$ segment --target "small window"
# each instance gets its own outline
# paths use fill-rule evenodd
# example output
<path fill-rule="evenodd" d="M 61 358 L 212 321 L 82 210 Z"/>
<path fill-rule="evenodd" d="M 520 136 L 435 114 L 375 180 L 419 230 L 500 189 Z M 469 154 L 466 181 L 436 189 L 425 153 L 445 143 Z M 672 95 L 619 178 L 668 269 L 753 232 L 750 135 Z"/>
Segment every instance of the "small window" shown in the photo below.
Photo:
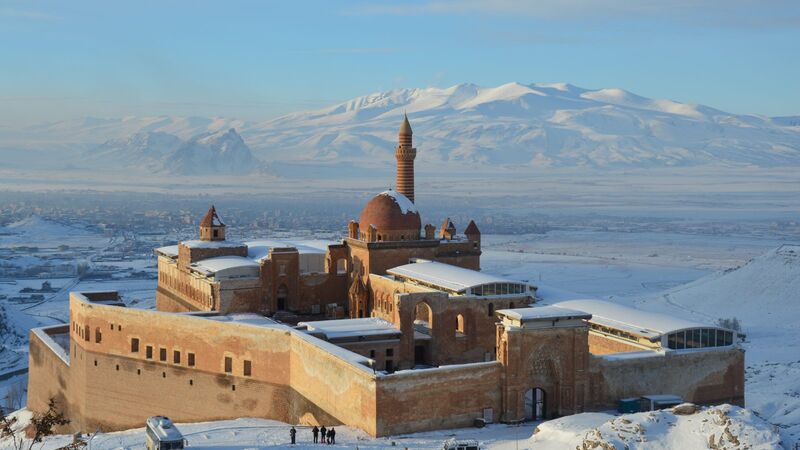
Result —
<path fill-rule="evenodd" d="M 99 327 L 97 327 L 95 333 L 95 343 L 101 343 L 102 337 L 102 335 Z"/>
<path fill-rule="evenodd" d="M 487 312 L 489 317 L 492 317 L 494 314 L 494 307 L 493 303 L 489 303 L 488 305 Z"/>
<path fill-rule="evenodd" d="M 85 341 L 90 341 L 90 329 L 89 325 L 85 325 L 84 330 L 84 336 Z"/>
<path fill-rule="evenodd" d="M 244 360 L 243 365 L 243 372 L 244 376 L 251 376 L 252 370 L 251 363 L 252 362 L 248 360 Z"/>
<path fill-rule="evenodd" d="M 192 367 L 195 366 L 195 354 L 193 353 L 188 353 L 187 356 L 187 362 L 188 366 Z"/>
<path fill-rule="evenodd" d="M 167 349 L 165 348 L 160 348 L 160 354 L 159 352 L 160 361 L 166 361 L 167 359 Z"/>
<path fill-rule="evenodd" d="M 114 329 L 114 325 L 112 322 L 110 325 L 110 329 L 112 330 Z"/>
<path fill-rule="evenodd" d="M 385 371 L 390 373 L 393 372 L 394 368 L 393 367 L 393 361 L 391 360 L 386 360 L 385 363 Z"/>
<path fill-rule="evenodd" d="M 180 364 L 181 360 L 181 355 L 180 351 L 176 350 L 173 353 L 173 363 L 176 364 Z"/>
<path fill-rule="evenodd" d="M 191 378 L 189 381 L 189 385 L 191 386 L 193 385 L 193 381 Z"/>
<path fill-rule="evenodd" d="M 214 229 L 213 232 L 213 237 L 215 238 L 219 237 L 219 235 L 218 230 Z"/>
<path fill-rule="evenodd" d="M 97 360 L 94 360 L 94 366 L 97 366 L 98 364 Z"/>
<path fill-rule="evenodd" d="M 231 385 L 232 389 L 232 391 L 235 391 L 236 390 L 236 386 L 235 385 Z"/>
<path fill-rule="evenodd" d="M 141 373 L 141 369 L 137 369 L 137 375 L 140 375 Z"/>
<path fill-rule="evenodd" d="M 224 362 L 224 369 L 226 373 L 231 373 L 232 371 L 232 358 L 230 357 L 225 357 Z"/>
<path fill-rule="evenodd" d="M 166 373 L 164 372 L 162 372 L 162 378 L 166 378 Z"/>
<path fill-rule="evenodd" d="M 148 359 L 152 359 L 153 357 L 153 347 L 148 345 L 147 347 L 146 345 L 146 358 Z"/>
<path fill-rule="evenodd" d="M 370 352 L 370 358 L 375 358 L 375 355 L 376 353 L 374 349 L 371 349 Z"/>
<path fill-rule="evenodd" d="M 139 339 L 137 338 L 132 338 L 131 341 L 131 352 L 136 353 L 140 352 L 139 351 Z"/>
<path fill-rule="evenodd" d="M 119 365 L 116 365 L 116 371 L 119 371 Z"/>
<path fill-rule="evenodd" d="M 394 355 L 393 348 L 387 348 L 385 352 L 385 355 L 388 357 L 390 357 Z"/>

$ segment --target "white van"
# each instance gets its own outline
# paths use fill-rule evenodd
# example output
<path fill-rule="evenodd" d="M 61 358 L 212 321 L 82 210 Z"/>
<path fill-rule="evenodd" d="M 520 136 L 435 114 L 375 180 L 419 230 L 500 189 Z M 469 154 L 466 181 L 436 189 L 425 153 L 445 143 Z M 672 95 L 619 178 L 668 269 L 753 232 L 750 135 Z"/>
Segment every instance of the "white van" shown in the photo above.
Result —
<path fill-rule="evenodd" d="M 149 450 L 164 450 L 183 449 L 187 443 L 180 431 L 177 429 L 169 418 L 164 416 L 154 416 L 147 419 L 146 424 L 146 448 Z"/>

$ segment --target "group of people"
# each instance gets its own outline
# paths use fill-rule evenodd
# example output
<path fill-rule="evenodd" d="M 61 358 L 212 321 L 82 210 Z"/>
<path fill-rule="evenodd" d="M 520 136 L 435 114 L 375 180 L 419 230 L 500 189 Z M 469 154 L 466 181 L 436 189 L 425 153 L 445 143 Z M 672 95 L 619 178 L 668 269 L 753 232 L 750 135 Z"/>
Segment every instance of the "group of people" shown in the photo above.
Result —
<path fill-rule="evenodd" d="M 315 425 L 312 429 L 313 443 L 319 443 L 331 445 L 336 444 L 335 440 L 336 432 L 333 426 L 328 430 L 324 425 L 320 428 Z M 296 437 L 297 431 L 294 426 L 291 426 L 290 433 L 291 443 L 293 446 L 296 442 Z"/>

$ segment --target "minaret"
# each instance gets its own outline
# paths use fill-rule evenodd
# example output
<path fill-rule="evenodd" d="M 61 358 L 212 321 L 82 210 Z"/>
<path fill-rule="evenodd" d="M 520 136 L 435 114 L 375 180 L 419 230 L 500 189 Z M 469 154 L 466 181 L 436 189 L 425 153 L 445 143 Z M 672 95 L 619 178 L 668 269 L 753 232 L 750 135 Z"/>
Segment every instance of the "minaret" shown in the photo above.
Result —
<path fill-rule="evenodd" d="M 414 194 L 414 161 L 416 154 L 416 149 L 412 147 L 412 130 L 406 114 L 404 114 L 404 119 L 399 131 L 398 140 L 398 146 L 396 150 L 397 169 L 396 178 L 396 191 L 408 198 L 413 203 L 415 199 Z"/>

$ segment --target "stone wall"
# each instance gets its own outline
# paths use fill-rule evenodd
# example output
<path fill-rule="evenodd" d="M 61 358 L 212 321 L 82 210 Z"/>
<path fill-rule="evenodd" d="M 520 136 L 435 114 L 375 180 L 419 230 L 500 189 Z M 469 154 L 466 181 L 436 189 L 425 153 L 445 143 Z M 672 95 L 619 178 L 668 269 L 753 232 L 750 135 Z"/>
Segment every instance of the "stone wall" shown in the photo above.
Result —
<path fill-rule="evenodd" d="M 744 353 L 743 349 L 732 347 L 679 352 L 669 352 L 648 357 L 636 358 L 616 358 L 612 355 L 601 357 L 590 357 L 589 363 L 590 381 L 588 408 L 597 410 L 602 409 L 615 408 L 617 400 L 628 397 L 636 397 L 649 394 L 673 394 L 693 403 L 728 403 L 744 406 Z"/>
<path fill-rule="evenodd" d="M 266 327 L 211 320 L 205 318 L 101 305 L 88 302 L 73 294 L 70 301 L 71 365 L 60 369 L 63 382 L 54 387 L 52 366 L 56 363 L 36 339 L 32 339 L 30 390 L 32 410 L 42 410 L 44 400 L 54 393 L 62 397 L 72 420 L 71 429 L 89 431 L 99 426 L 107 431 L 141 426 L 148 416 L 159 414 L 167 415 L 177 421 L 212 420 L 248 416 L 269 418 L 294 423 L 348 424 L 375 435 L 375 374 L 365 365 L 367 359 L 280 325 Z M 227 373 L 225 358 L 231 358 L 231 370 Z M 138 339 L 138 351 L 133 351 L 132 339 Z M 189 353 L 194 357 L 194 366 L 189 365 Z M 245 373 L 246 363 L 250 365 L 250 376 Z M 147 346 L 152 348 L 151 358 L 147 357 Z M 160 360 L 163 348 L 167 361 Z"/>
<path fill-rule="evenodd" d="M 502 376 L 502 367 L 499 362 L 482 363 L 400 372 L 380 378 L 377 393 L 377 427 L 379 435 L 389 435 L 446 428 L 465 427 L 472 426 L 475 419 L 483 417 L 484 409 L 491 409 L 496 421 L 501 407 L 500 387 Z"/>
<path fill-rule="evenodd" d="M 588 338 L 589 348 L 589 352 L 594 355 L 601 355 L 628 352 L 636 352 L 646 350 L 648 349 L 621 340 L 616 338 L 604 336 L 590 331 Z"/>

